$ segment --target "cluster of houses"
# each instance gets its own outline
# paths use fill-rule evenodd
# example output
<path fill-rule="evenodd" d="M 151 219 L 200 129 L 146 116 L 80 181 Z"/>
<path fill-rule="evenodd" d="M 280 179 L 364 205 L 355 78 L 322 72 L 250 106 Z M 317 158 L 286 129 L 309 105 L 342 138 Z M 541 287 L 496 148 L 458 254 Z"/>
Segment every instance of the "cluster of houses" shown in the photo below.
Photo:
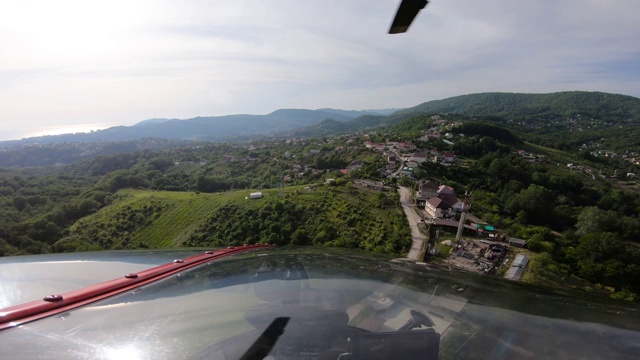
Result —
<path fill-rule="evenodd" d="M 523 158 L 529 162 L 534 162 L 547 163 L 549 162 L 545 155 L 535 154 L 529 152 L 525 150 L 518 150 L 516 154 Z"/>
<path fill-rule="evenodd" d="M 640 156 L 635 152 L 627 152 L 621 156 L 617 153 L 613 151 L 607 150 L 597 150 L 590 153 L 597 157 L 617 158 L 621 158 L 631 163 L 636 165 L 640 165 Z M 636 173 L 629 172 L 631 173 L 626 173 L 626 177 L 630 179 L 636 178 Z"/>
<path fill-rule="evenodd" d="M 456 213 L 461 212 L 464 208 L 464 201 L 458 199 L 453 188 L 446 185 L 439 185 L 431 180 L 420 182 L 416 198 L 417 205 L 420 207 L 424 206 L 426 212 L 432 219 L 446 218 L 450 218 L 454 217 Z"/>
<path fill-rule="evenodd" d="M 369 149 L 373 149 L 384 152 L 389 159 L 389 161 L 396 161 L 396 151 L 402 154 L 403 160 L 418 163 L 422 163 L 427 161 L 438 162 L 446 162 L 450 163 L 455 160 L 455 156 L 453 152 L 449 151 L 441 152 L 436 149 L 424 150 L 416 152 L 417 146 L 410 142 L 397 142 L 375 143 L 369 141 L 365 141 L 364 146 Z"/>
<path fill-rule="evenodd" d="M 576 165 L 572 163 L 568 163 L 567 166 L 570 169 L 576 172 L 582 173 L 592 177 L 593 179 L 597 178 L 594 170 L 588 166 Z M 636 177 L 636 173 L 629 172 L 625 174 L 628 179 L 635 179 Z M 618 177 L 618 170 L 615 170 L 613 177 Z M 607 176 L 601 174 L 597 176 L 603 177 Z"/>
<path fill-rule="evenodd" d="M 627 152 L 621 157 L 624 159 L 636 165 L 640 165 L 640 156 L 635 152 Z"/>
<path fill-rule="evenodd" d="M 614 158 L 618 158 L 619 156 L 616 152 L 608 150 L 597 150 L 590 153 L 596 157 L 603 157 Z"/>
<path fill-rule="evenodd" d="M 450 151 L 441 152 L 436 149 L 424 150 L 418 150 L 416 146 L 411 142 L 397 142 L 375 143 L 367 140 L 363 145 L 369 149 L 374 149 L 382 152 L 387 159 L 387 165 L 381 171 L 381 176 L 389 176 L 395 173 L 398 167 L 397 161 L 401 160 L 406 163 L 399 173 L 400 176 L 413 176 L 413 171 L 421 164 L 427 162 L 440 163 L 446 166 L 450 166 L 455 160 L 455 154 Z"/>
<path fill-rule="evenodd" d="M 449 151 L 442 152 L 442 153 L 435 149 L 433 149 L 423 152 L 418 152 L 403 154 L 404 161 L 419 163 L 417 164 L 423 163 L 429 161 L 436 163 L 440 162 L 443 163 L 450 163 L 454 162 L 455 158 L 455 154 L 453 152 Z"/>
<path fill-rule="evenodd" d="M 417 139 L 418 141 L 427 142 L 437 140 L 441 138 L 441 136 L 440 132 L 437 128 L 433 127 L 425 131 L 424 135 Z"/>
<path fill-rule="evenodd" d="M 392 150 L 396 150 L 400 152 L 407 152 L 416 150 L 417 148 L 413 143 L 409 142 L 396 142 L 376 143 L 369 141 L 364 142 L 364 146 L 369 149 L 374 149 L 379 151 Z"/>
<path fill-rule="evenodd" d="M 593 178 L 594 179 L 596 179 L 596 173 L 594 169 L 590 167 L 581 165 L 577 165 L 572 163 L 568 163 L 567 166 L 570 170 L 580 173 L 584 174 Z M 599 175 L 599 176 L 604 177 L 603 175 Z"/>

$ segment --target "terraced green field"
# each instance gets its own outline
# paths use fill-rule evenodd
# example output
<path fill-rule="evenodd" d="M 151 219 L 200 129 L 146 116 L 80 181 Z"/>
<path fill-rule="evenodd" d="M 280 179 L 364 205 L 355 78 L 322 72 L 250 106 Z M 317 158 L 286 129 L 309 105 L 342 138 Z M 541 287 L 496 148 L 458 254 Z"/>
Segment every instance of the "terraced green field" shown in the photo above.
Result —
<path fill-rule="evenodd" d="M 249 200 L 245 199 L 251 191 L 247 190 L 218 193 L 203 193 L 139 190 L 128 189 L 119 191 L 117 195 L 119 199 L 109 206 L 102 209 L 96 213 L 80 220 L 70 228 L 71 234 L 84 236 L 106 248 L 159 248 L 180 247 L 189 236 L 214 212 L 223 205 L 231 203 L 241 203 L 245 206 L 259 206 L 260 200 Z M 262 191 L 266 197 L 279 195 L 279 189 Z M 287 192 L 294 191 L 299 187 L 287 188 Z"/>

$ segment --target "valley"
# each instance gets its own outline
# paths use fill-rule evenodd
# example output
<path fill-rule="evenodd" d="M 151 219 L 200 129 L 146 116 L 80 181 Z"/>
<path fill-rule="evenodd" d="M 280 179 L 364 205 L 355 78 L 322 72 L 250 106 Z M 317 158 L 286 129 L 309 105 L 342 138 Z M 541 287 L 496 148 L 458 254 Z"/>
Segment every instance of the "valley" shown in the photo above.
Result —
<path fill-rule="evenodd" d="M 307 128 L 223 142 L 182 139 L 80 144 L 67 142 L 6 146 L 0 153 L 3 166 L 0 170 L 0 256 L 72 251 L 223 246 L 260 242 L 287 245 L 345 247 L 441 263 L 451 249 L 442 242 L 455 239 L 455 227 L 439 225 L 459 219 L 461 194 L 472 193 L 471 220 L 464 224 L 471 229 L 479 223 L 490 225 L 501 238 L 524 239 L 531 261 L 522 281 L 549 286 L 565 286 L 637 302 L 640 255 L 637 245 L 640 236 L 637 149 L 631 140 L 638 128 L 638 99 L 599 93 L 559 93 L 555 97 L 525 97 L 506 94 L 477 94 L 384 115 L 367 114 L 347 120 L 321 121 Z M 431 211 L 443 218 L 413 235 L 405 213 L 411 205 L 422 212 Z M 422 194 L 425 181 L 451 189 L 452 194 L 442 197 L 448 205 L 439 213 L 436 196 Z M 435 251 L 431 255 L 425 248 L 413 249 L 411 239 L 423 236 Z M 466 231 L 463 236 L 466 240 L 480 239 L 478 231 Z M 406 189 L 402 205 L 397 188 Z M 253 191 L 264 195 L 259 199 L 248 198 Z M 438 242 L 434 238 L 434 225 L 439 231 Z M 478 107 L 479 101 L 493 106 Z"/>

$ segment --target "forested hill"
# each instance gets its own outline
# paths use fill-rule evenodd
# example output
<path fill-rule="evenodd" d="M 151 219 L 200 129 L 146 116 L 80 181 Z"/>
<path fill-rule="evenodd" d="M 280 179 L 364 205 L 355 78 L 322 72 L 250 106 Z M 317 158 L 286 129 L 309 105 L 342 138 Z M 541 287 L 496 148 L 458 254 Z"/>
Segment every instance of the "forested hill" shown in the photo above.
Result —
<path fill-rule="evenodd" d="M 543 94 L 504 93 L 479 93 L 426 102 L 417 106 L 399 111 L 387 116 L 361 116 L 346 122 L 327 121 L 294 131 L 292 134 L 300 136 L 324 136 L 332 134 L 343 134 L 351 132 L 376 130 L 385 126 L 400 124 L 414 116 L 427 115 L 460 115 L 471 118 L 467 120 L 493 124 L 510 130 L 519 136 L 526 136 L 527 141 L 548 147 L 566 151 L 588 150 L 597 148 L 620 152 L 637 151 L 637 140 L 640 136 L 640 99 L 630 96 L 597 92 L 572 91 Z"/>
<path fill-rule="evenodd" d="M 630 120 L 640 124 L 640 99 L 630 96 L 598 92 L 570 91 L 564 92 L 542 94 L 502 93 L 495 92 L 472 94 L 431 101 L 394 113 L 395 115 L 419 113 L 434 113 L 443 114 L 452 113 L 468 115 L 492 115 L 510 118 L 526 118 L 530 117 L 559 116 L 572 117 L 580 115 L 584 117 L 610 120 L 616 122 Z"/>
<path fill-rule="evenodd" d="M 132 126 L 117 126 L 106 129 L 84 133 L 57 135 L 35 137 L 21 140 L 0 142 L 0 147 L 8 147 L 19 145 L 57 143 L 65 142 L 76 143 L 129 141 L 145 138 L 150 138 L 204 140 L 220 140 L 226 137 L 249 135 L 264 134 L 290 130 L 318 123 L 326 119 L 333 119 L 339 121 L 346 121 L 360 114 L 342 114 L 335 110 L 328 111 L 300 109 L 281 109 L 265 115 L 248 115 L 244 114 L 207 117 L 198 117 L 184 120 L 172 119 L 153 119 L 144 121 Z"/>

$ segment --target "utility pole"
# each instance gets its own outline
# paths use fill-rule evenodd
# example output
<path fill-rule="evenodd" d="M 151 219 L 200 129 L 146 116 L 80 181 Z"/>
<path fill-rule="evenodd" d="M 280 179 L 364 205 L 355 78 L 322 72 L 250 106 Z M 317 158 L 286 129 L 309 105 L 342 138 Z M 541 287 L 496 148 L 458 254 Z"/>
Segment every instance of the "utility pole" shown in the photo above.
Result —
<path fill-rule="evenodd" d="M 462 236 L 467 212 L 470 207 L 471 197 L 471 193 L 467 192 L 465 192 L 465 196 L 462 210 L 455 240 L 456 244 L 456 245 L 460 245 Z"/>

